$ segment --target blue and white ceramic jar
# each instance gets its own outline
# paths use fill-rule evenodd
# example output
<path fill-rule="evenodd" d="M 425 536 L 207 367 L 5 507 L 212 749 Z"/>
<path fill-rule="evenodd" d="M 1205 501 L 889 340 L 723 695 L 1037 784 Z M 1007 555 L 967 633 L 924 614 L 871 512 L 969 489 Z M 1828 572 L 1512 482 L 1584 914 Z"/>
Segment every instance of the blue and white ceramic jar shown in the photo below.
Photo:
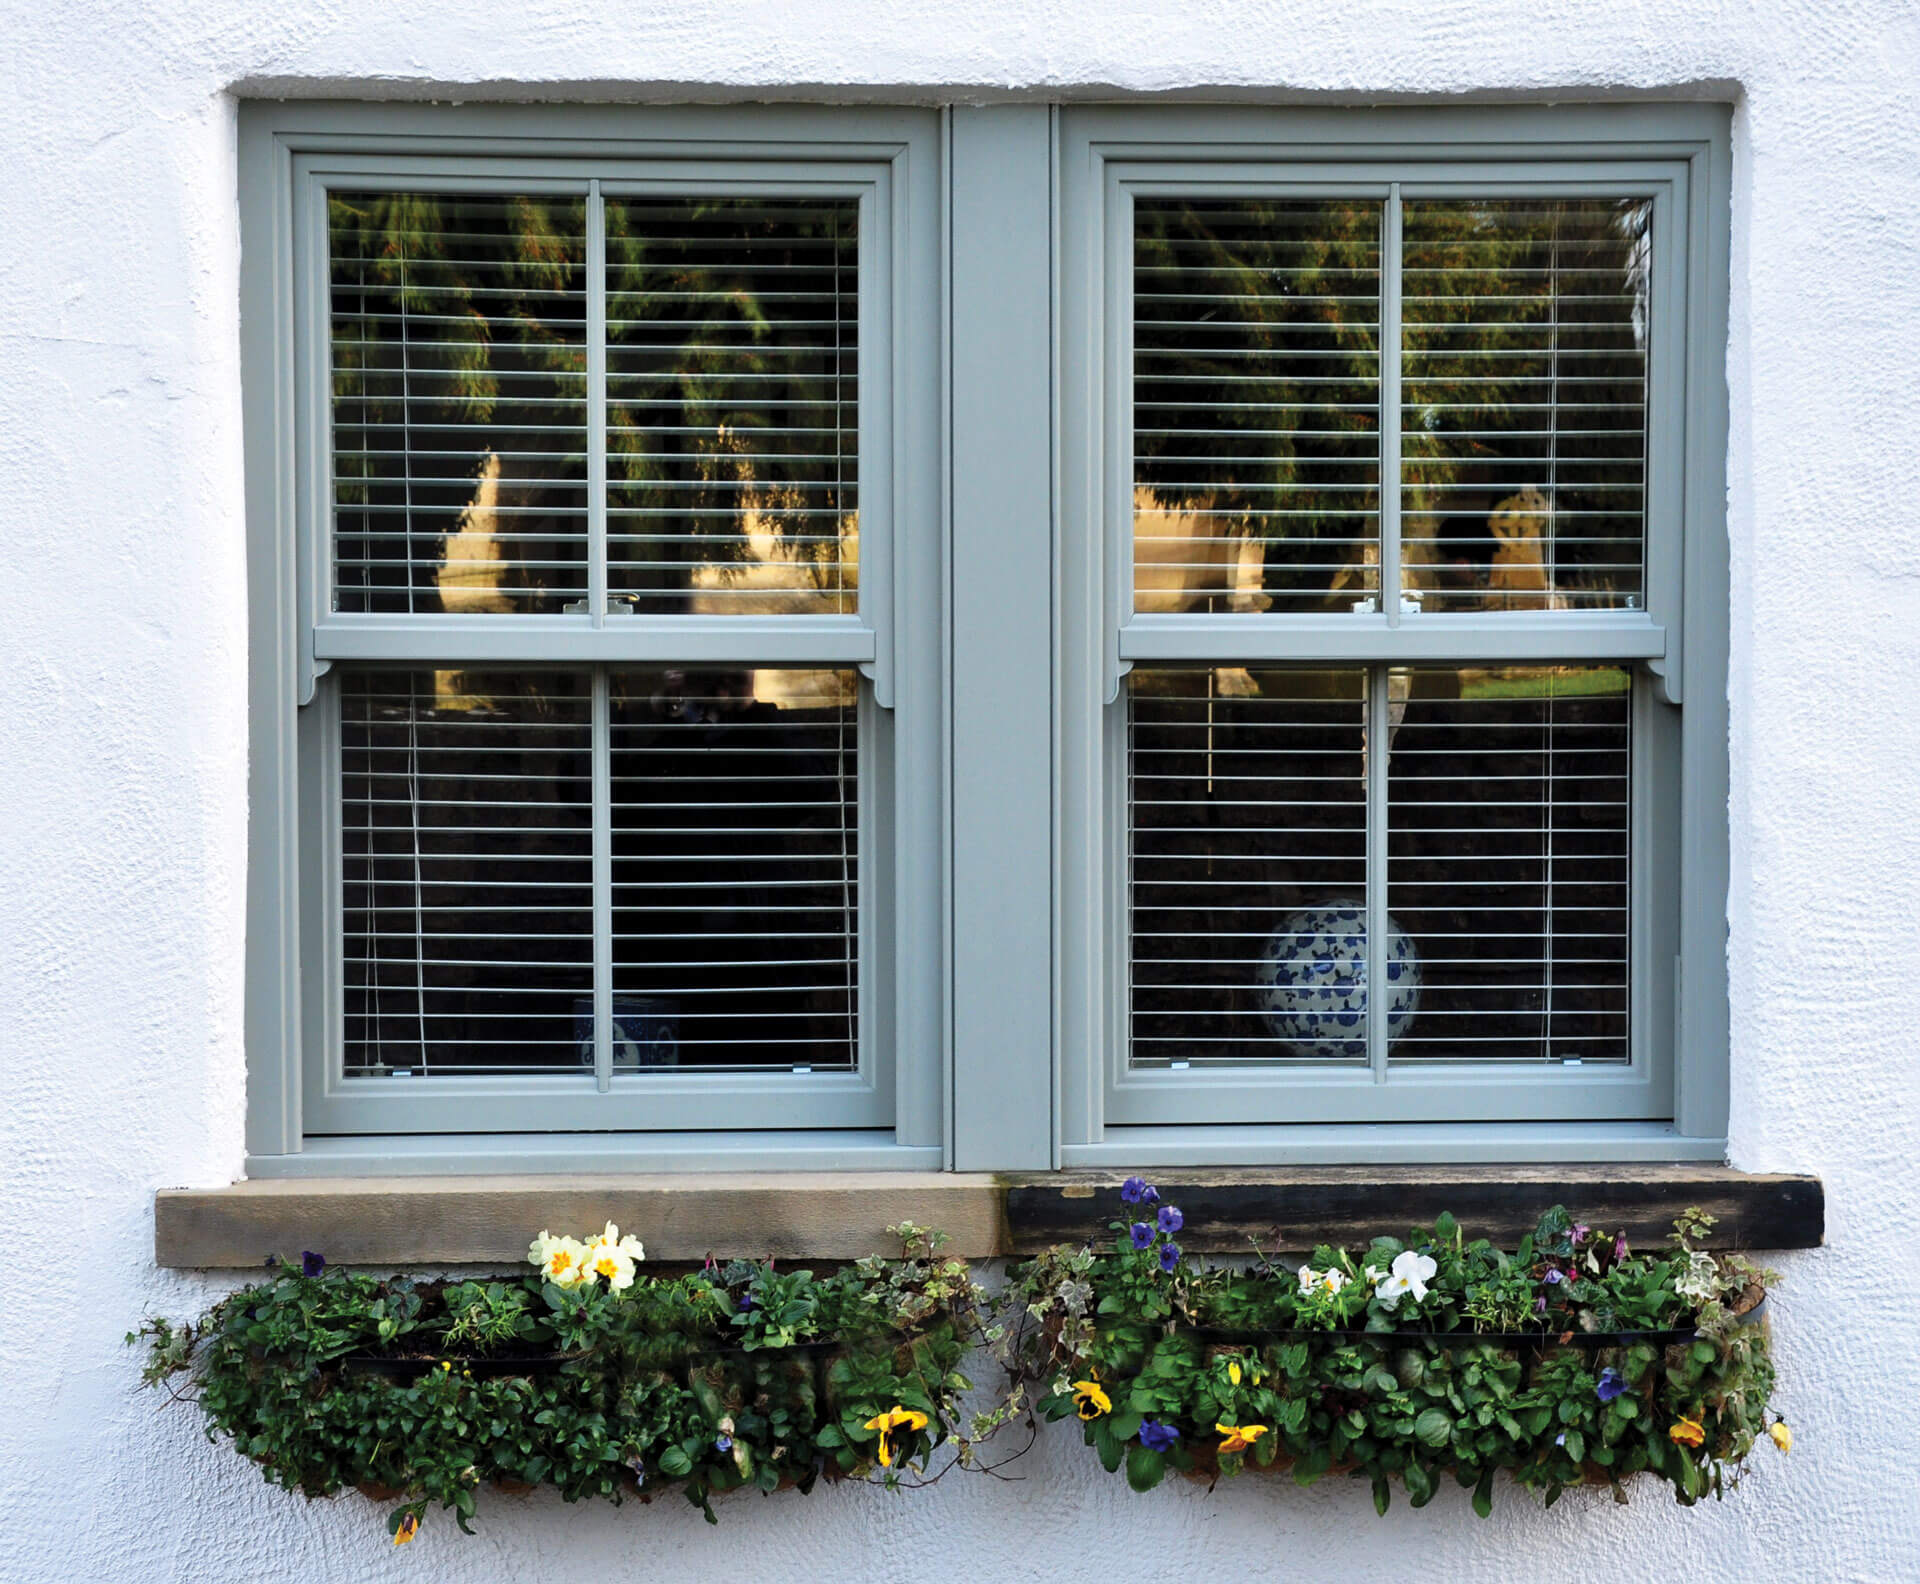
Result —
<path fill-rule="evenodd" d="M 1366 1058 L 1367 924 L 1364 904 L 1351 898 L 1339 898 L 1292 913 L 1270 937 L 1258 971 L 1261 995 L 1274 1031 L 1300 1056 L 1320 1060 Z M 1405 1034 L 1417 1013 L 1421 994 L 1421 970 L 1415 942 L 1395 920 L 1389 920 L 1386 966 L 1389 1041 Z"/>

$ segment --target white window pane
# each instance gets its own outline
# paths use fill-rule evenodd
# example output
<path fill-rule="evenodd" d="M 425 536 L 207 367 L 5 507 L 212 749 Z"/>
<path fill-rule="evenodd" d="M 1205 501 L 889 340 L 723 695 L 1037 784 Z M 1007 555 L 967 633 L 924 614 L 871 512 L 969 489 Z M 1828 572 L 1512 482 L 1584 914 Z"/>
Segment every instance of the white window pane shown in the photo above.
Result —
<path fill-rule="evenodd" d="M 591 691 L 585 673 L 395 670 L 345 673 L 340 677 L 344 955 L 345 1068 L 348 1076 L 579 1071 L 583 1044 L 591 1067 L 593 941 Z"/>
<path fill-rule="evenodd" d="M 660 669 L 614 672 L 611 682 L 614 1072 L 678 1068 L 851 1070 L 858 1061 L 859 899 L 858 674 L 850 671 Z"/>
<path fill-rule="evenodd" d="M 1367 672 L 1360 669 L 1331 670 L 1137 669 L 1129 676 L 1127 768 L 1131 907 L 1131 1055 L 1135 1063 L 1290 1060 L 1367 1062 L 1364 959 L 1367 834 L 1365 738 Z"/>
<path fill-rule="evenodd" d="M 1391 1059 L 1623 1062 L 1628 1054 L 1630 678 L 1617 668 L 1533 667 L 1396 671 L 1388 814 L 1388 883 L 1390 916 L 1415 944 L 1419 985 L 1418 1014 L 1391 1047 Z"/>
<path fill-rule="evenodd" d="M 850 198 L 627 198 L 607 201 L 609 587 L 642 611 L 710 614 L 837 613 L 856 609 L 858 556 L 858 202 Z"/>
<path fill-rule="evenodd" d="M 1140 612 L 1345 610 L 1378 590 L 1380 250 L 1383 206 L 1375 200 L 1140 199 L 1135 199 L 1133 424 L 1134 609 Z"/>
<path fill-rule="evenodd" d="M 1648 294 L 1652 203 L 1639 199 L 1408 200 L 1403 215 L 1402 373 L 1402 535 L 1405 584 L 1429 611 L 1630 609 L 1642 601 L 1646 503 Z"/>
<path fill-rule="evenodd" d="M 335 609 L 353 612 L 463 614 L 553 612 L 587 593 L 588 555 L 585 215 L 583 200 L 567 197 L 401 192 L 335 192 L 329 202 Z"/>

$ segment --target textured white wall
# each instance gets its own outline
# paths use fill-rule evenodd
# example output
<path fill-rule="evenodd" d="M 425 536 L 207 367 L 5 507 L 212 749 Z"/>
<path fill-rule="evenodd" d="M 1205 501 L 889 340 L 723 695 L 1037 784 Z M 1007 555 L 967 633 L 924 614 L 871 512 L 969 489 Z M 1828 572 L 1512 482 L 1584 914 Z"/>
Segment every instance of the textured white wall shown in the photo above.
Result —
<path fill-rule="evenodd" d="M 66 0 L 58 7 L 3 0 L 0 33 L 0 460 L 10 506 L 0 538 L 0 1161 L 0 1577 L 25 1580 L 554 1579 L 606 1571 L 773 1581 L 867 1575 L 1085 1581 L 1245 1573 L 1424 1579 L 1920 1578 L 1911 1507 L 1920 1465 L 1920 1171 L 1920 940 L 1914 889 L 1920 870 L 1920 548 L 1912 461 L 1920 428 L 1920 17 L 1909 0 L 1392 0 L 1314 6 L 1249 0 L 658 0 L 647 8 L 555 0 Z M 150 1199 L 156 1186 L 228 1181 L 242 1160 L 241 962 L 246 743 L 232 94 L 742 97 L 790 88 L 877 99 L 948 83 L 976 93 L 1115 88 L 1316 97 L 1697 95 L 1737 100 L 1731 347 L 1734 1162 L 1820 1172 L 1830 1194 L 1829 1248 L 1789 1259 L 1775 1331 L 1799 1448 L 1788 1463 L 1768 1455 L 1733 1501 L 1685 1514 L 1648 1491 L 1629 1510 L 1577 1496 L 1544 1515 L 1510 1489 L 1484 1525 L 1451 1490 L 1431 1510 L 1375 1520 L 1364 1489 L 1255 1482 L 1134 1498 L 1056 1431 L 1012 1484 L 954 1480 L 905 1500 L 859 1491 L 729 1502 L 716 1532 L 677 1502 L 617 1512 L 541 1499 L 491 1501 L 473 1541 L 440 1520 L 397 1558 L 359 1498 L 314 1507 L 267 1490 L 252 1469 L 197 1440 L 192 1413 L 135 1396 L 119 1336 L 146 1311 L 194 1308 L 215 1286 L 151 1268 Z"/>

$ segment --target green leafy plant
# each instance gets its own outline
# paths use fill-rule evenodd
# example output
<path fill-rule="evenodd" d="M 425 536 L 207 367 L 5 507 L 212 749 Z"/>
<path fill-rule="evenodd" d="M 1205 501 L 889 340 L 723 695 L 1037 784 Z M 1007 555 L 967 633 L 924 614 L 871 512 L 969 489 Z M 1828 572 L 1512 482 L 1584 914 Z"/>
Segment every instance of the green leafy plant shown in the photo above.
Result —
<path fill-rule="evenodd" d="M 1001 1357 L 1016 1382 L 1036 1382 L 1038 1412 L 1050 1420 L 1076 1416 L 1102 1465 L 1144 1491 L 1175 1470 L 1212 1477 L 1286 1467 L 1301 1485 L 1337 1472 L 1368 1481 L 1383 1513 L 1397 1481 L 1417 1508 L 1432 1500 L 1445 1476 L 1472 1490 L 1475 1511 L 1487 1515 L 1498 1470 L 1552 1502 L 1576 1483 L 1607 1483 L 1624 1502 L 1624 1481 L 1643 1471 L 1669 1482 L 1683 1505 L 1728 1488 L 1763 1432 L 1784 1450 L 1792 1438 L 1767 1407 L 1774 1378 L 1763 1326 L 1750 1320 L 1771 1274 L 1699 1249 L 1711 1220 L 1683 1217 L 1671 1249 L 1645 1256 L 1554 1207 L 1512 1253 L 1466 1237 L 1450 1215 L 1402 1240 L 1382 1235 L 1359 1253 L 1322 1246 L 1299 1268 L 1200 1266 L 1177 1247 L 1184 1218 L 1140 1178 L 1129 1178 L 1121 1195 L 1136 1219 L 1115 1221 L 1111 1252 L 1051 1253 L 1014 1274 L 1012 1293 L 1023 1321 L 1002 1337 Z"/>
<path fill-rule="evenodd" d="M 567 1500 L 625 1498 L 676 1485 L 713 1520 L 712 1495 L 741 1487 L 811 1489 L 822 1474 L 899 1482 L 905 1468 L 924 1476 L 931 1450 L 958 1434 L 961 1357 L 982 1334 L 984 1307 L 963 1262 L 938 1260 L 933 1235 L 904 1226 L 901 1259 L 872 1259 L 822 1275 L 747 1260 L 671 1278 L 638 1276 L 639 1245 L 611 1228 L 591 1242 L 542 1235 L 530 1253 L 538 1274 L 442 1284 L 344 1271 L 310 1253 L 225 1298 L 192 1326 L 157 1318 L 127 1339 L 148 1346 L 143 1380 L 198 1400 L 210 1439 L 227 1438 L 274 1483 L 316 1498 L 354 1487 L 397 1503 L 388 1524 L 397 1544 L 412 1540 L 428 1507 L 450 1509 L 465 1530 L 484 1485 L 554 1485 Z"/>

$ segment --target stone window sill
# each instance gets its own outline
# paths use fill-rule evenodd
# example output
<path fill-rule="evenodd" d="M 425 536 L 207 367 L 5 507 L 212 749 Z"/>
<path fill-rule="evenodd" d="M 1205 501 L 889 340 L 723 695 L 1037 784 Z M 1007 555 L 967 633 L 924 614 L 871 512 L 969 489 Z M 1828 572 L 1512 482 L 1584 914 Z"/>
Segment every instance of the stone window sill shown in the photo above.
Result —
<path fill-rule="evenodd" d="M 747 1256 L 833 1260 L 891 1251 L 885 1227 L 905 1219 L 948 1232 L 950 1253 L 967 1258 L 1026 1255 L 1056 1243 L 1103 1237 L 1121 1212 L 1118 1171 L 995 1174 L 916 1172 L 417 1177 L 252 1180 L 223 1188 L 162 1190 L 155 1198 L 156 1263 L 174 1268 L 259 1267 L 269 1255 L 317 1250 L 334 1263 L 371 1266 L 516 1264 L 541 1228 L 584 1228 L 610 1219 L 641 1236 L 656 1263 Z M 1714 1246 L 1762 1251 L 1820 1246 L 1824 1230 L 1824 1191 L 1817 1177 L 1742 1173 L 1720 1165 L 1637 1164 L 1617 1166 L 1310 1167 L 1294 1169 L 1165 1170 L 1153 1174 L 1164 1198 L 1186 1212 L 1183 1245 L 1196 1252 L 1298 1251 L 1320 1242 L 1352 1244 L 1452 1212 L 1470 1234 L 1510 1245 L 1554 1202 L 1641 1245 L 1664 1240 L 1677 1213 L 1695 1205 L 1717 1217 Z"/>

